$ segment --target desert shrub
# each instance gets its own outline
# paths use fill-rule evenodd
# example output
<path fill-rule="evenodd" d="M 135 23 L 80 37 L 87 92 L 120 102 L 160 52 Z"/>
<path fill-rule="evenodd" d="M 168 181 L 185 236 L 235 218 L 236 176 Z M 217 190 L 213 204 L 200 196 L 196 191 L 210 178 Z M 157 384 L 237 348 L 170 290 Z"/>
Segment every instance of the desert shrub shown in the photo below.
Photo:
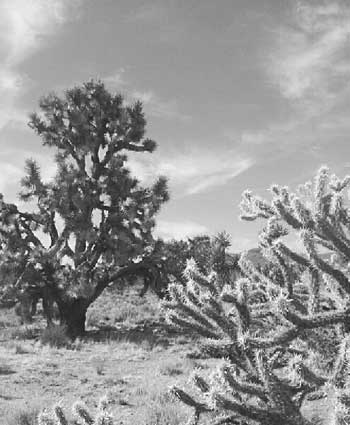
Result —
<path fill-rule="evenodd" d="M 180 375 L 184 373 L 183 364 L 179 362 L 166 362 L 160 365 L 158 370 L 161 375 L 172 376 L 176 376 Z"/>
<path fill-rule="evenodd" d="M 177 404 L 172 401 L 171 402 L 163 403 L 156 405 L 152 405 L 147 411 L 144 420 L 144 425 L 179 425 L 183 424 L 186 417 L 185 413 L 181 410 Z"/>
<path fill-rule="evenodd" d="M 36 327 L 29 325 L 25 325 L 27 326 L 22 326 L 15 328 L 11 331 L 11 335 L 10 335 L 12 339 L 20 340 L 24 340 L 35 339 L 38 337 L 38 330 Z"/>
<path fill-rule="evenodd" d="M 259 237 L 260 248 L 271 267 L 257 267 L 243 254 L 240 259 L 240 267 L 245 277 L 228 283 L 223 287 L 219 272 L 202 273 L 193 260 L 188 262 L 185 275 L 187 279 L 186 287 L 174 283 L 170 288 L 170 299 L 165 303 L 168 321 L 175 327 L 200 335 L 202 339 L 201 352 L 222 360 L 208 379 L 195 372 L 192 378 L 195 390 L 192 394 L 173 386 L 173 394 L 193 409 L 191 424 L 197 424 L 207 415 L 213 415 L 215 424 L 230 423 L 240 425 L 314 425 L 320 421 L 308 417 L 303 408 L 309 402 L 328 399 L 329 407 L 324 425 L 345 425 L 350 417 L 350 278 L 348 265 L 350 261 L 350 225 L 349 194 L 350 176 L 341 180 L 334 176 L 330 177 L 328 169 L 323 166 L 314 181 L 300 188 L 297 193 L 292 193 L 286 188 L 275 185 L 271 188 L 272 201 L 268 202 L 245 191 L 241 206 L 243 219 L 252 220 L 260 219 L 268 220 Z M 287 244 L 293 235 L 299 237 L 304 249 L 300 253 Z"/>
<path fill-rule="evenodd" d="M 37 408 L 31 408 L 27 410 L 23 408 L 13 413 L 10 417 L 6 418 L 8 420 L 7 421 L 6 425 L 37 425 L 37 419 L 39 411 L 39 409 Z"/>
<path fill-rule="evenodd" d="M 65 348 L 70 347 L 71 341 L 67 334 L 65 326 L 58 325 L 54 325 L 44 329 L 40 337 L 40 342 L 44 345 L 49 345 L 50 347 L 61 348 Z"/>
<path fill-rule="evenodd" d="M 106 367 L 106 357 L 98 356 L 94 356 L 90 358 L 91 365 L 98 375 L 102 375 Z"/>
<path fill-rule="evenodd" d="M 27 354 L 31 352 L 28 348 L 28 347 L 17 341 L 12 341 L 8 344 L 8 348 L 12 349 L 15 354 Z"/>
<path fill-rule="evenodd" d="M 0 330 L 19 325 L 19 321 L 18 318 L 15 313 L 13 308 L 0 308 Z"/>

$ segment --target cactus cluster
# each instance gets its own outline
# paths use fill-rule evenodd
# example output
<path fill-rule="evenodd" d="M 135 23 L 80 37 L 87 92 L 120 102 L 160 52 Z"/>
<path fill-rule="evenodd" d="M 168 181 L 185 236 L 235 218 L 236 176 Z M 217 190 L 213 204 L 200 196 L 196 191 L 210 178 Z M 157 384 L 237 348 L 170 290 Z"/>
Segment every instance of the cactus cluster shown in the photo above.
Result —
<path fill-rule="evenodd" d="M 108 410 L 109 399 L 105 396 L 100 399 L 98 405 L 97 412 L 95 416 L 92 415 L 84 402 L 80 401 L 75 402 L 72 407 L 72 412 L 77 421 L 80 425 L 114 425 L 114 420 Z M 50 411 L 46 410 L 41 411 L 38 416 L 38 425 L 68 425 L 69 422 L 60 404 L 58 402 Z"/>
<path fill-rule="evenodd" d="M 263 219 L 267 222 L 259 236 L 259 246 L 266 258 L 267 266 L 258 268 L 243 254 L 239 262 L 245 278 L 223 282 L 218 269 L 205 276 L 193 261 L 189 261 L 185 272 L 187 283 L 185 287 L 175 284 L 170 286 L 170 299 L 165 302 L 168 323 L 179 328 L 202 336 L 202 352 L 223 360 L 219 368 L 206 378 L 195 373 L 193 377 L 195 391 L 192 395 L 177 386 L 171 390 L 182 401 L 193 408 L 192 424 L 200 423 L 202 416 L 209 415 L 215 424 L 312 425 L 316 422 L 305 413 L 304 404 L 325 397 L 332 413 L 326 424 L 338 425 L 346 424 L 350 417 L 349 367 L 350 345 L 350 272 L 350 240 L 349 177 L 342 179 L 330 175 L 327 167 L 322 167 L 313 182 L 302 186 L 293 194 L 288 188 L 275 185 L 271 188 L 272 200 L 268 202 L 245 191 L 241 205 L 243 220 Z M 325 358 L 323 348 L 331 342 L 337 349 L 337 354 L 330 358 Z M 292 249 L 290 241 L 296 242 L 298 236 L 302 249 Z"/>

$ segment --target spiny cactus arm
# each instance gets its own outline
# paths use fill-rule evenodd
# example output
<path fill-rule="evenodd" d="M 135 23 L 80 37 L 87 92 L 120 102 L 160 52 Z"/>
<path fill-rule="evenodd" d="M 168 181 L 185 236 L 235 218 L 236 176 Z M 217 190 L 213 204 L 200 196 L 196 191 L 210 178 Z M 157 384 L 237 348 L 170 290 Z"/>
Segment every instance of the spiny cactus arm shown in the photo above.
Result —
<path fill-rule="evenodd" d="M 350 281 L 346 275 L 340 270 L 335 268 L 319 257 L 317 253 L 314 245 L 313 234 L 309 231 L 305 230 L 302 234 L 303 242 L 312 263 L 323 272 L 334 278 L 339 284 L 346 293 L 350 295 Z"/>
<path fill-rule="evenodd" d="M 272 337 L 267 338 L 253 337 L 247 337 L 247 344 L 253 348 L 262 349 L 272 348 L 277 346 L 282 345 L 282 346 L 296 338 L 300 334 L 300 330 L 297 326 L 293 326 L 277 333 Z"/>
<path fill-rule="evenodd" d="M 275 409 L 285 421 L 284 423 L 297 424 L 303 424 L 308 423 L 304 419 L 300 411 L 300 406 L 298 401 L 305 391 L 308 391 L 308 386 L 303 385 L 302 387 L 291 385 L 287 382 L 279 378 L 273 371 L 265 353 L 260 350 L 256 352 L 256 366 L 259 373 L 259 376 L 266 390 L 267 395 L 270 401 L 270 405 Z"/>
<path fill-rule="evenodd" d="M 312 329 L 320 327 L 323 327 L 336 324 L 343 323 L 348 320 L 349 320 L 350 316 L 350 308 L 340 311 L 328 312 L 315 314 L 306 318 L 302 317 L 303 316 L 298 316 L 298 320 L 301 320 L 299 326 L 308 329 Z"/>
<path fill-rule="evenodd" d="M 309 296 L 307 309 L 309 314 L 312 315 L 319 312 L 320 308 L 321 296 L 321 280 L 319 272 L 316 269 L 311 272 L 309 288 L 310 294 Z"/>
<path fill-rule="evenodd" d="M 208 319 L 205 315 L 197 311 L 196 307 L 192 305 L 188 305 L 183 302 L 179 302 L 176 304 L 167 306 L 170 311 L 172 310 L 175 313 L 180 317 L 181 317 L 185 320 L 189 320 L 190 322 L 194 322 L 211 332 L 215 332 L 216 330 L 214 325 Z"/>
<path fill-rule="evenodd" d="M 231 295 L 230 293 L 226 293 L 222 295 L 222 300 L 228 303 L 229 303 L 233 304 L 237 312 L 237 316 L 238 321 L 237 326 L 240 330 L 242 332 L 243 332 L 247 331 L 250 323 L 250 314 L 249 310 L 245 304 L 241 303 L 239 303 L 236 297 Z"/>
<path fill-rule="evenodd" d="M 272 205 L 275 212 L 275 214 L 283 220 L 290 226 L 295 230 L 299 230 L 303 227 L 303 223 L 297 218 L 292 208 L 286 208 L 286 207 L 281 200 L 277 198 L 272 201 Z"/>
<path fill-rule="evenodd" d="M 200 293 L 197 297 L 189 291 L 185 289 L 179 285 L 171 285 L 169 289 L 170 301 L 165 301 L 163 304 L 164 307 L 175 312 L 180 316 L 187 320 L 190 320 L 195 322 L 211 331 L 215 332 L 215 326 L 208 319 L 205 314 L 202 313 L 203 303 L 200 297 Z M 194 298 L 194 302 L 190 301 Z"/>
<path fill-rule="evenodd" d="M 243 394 L 246 394 L 260 398 L 263 402 L 268 402 L 268 398 L 265 390 L 263 386 L 258 384 L 253 384 L 242 381 L 237 375 L 237 374 L 232 372 L 231 368 L 224 364 L 221 369 L 221 373 L 224 379 L 232 390 L 240 392 Z"/>
<path fill-rule="evenodd" d="M 168 311 L 166 314 L 166 321 L 171 325 L 176 327 L 187 331 L 193 333 L 197 333 L 205 338 L 219 339 L 221 337 L 217 333 L 194 321 L 188 320 L 182 317 L 175 311 Z"/>
<path fill-rule="evenodd" d="M 84 425 L 93 425 L 94 421 L 86 405 L 82 401 L 78 401 L 73 404 L 72 409 L 73 414 L 80 420 L 82 420 Z"/>
<path fill-rule="evenodd" d="M 338 234 L 338 230 L 333 226 L 324 218 L 318 216 L 317 219 L 318 234 L 320 233 L 327 241 L 332 243 L 334 251 L 338 251 L 340 253 L 346 258 L 350 261 L 350 247 L 349 243 L 350 241 L 346 238 L 342 237 L 342 235 Z"/>
<path fill-rule="evenodd" d="M 223 396 L 222 394 L 216 393 L 214 392 L 211 396 L 212 403 L 216 409 L 234 412 L 240 415 L 244 419 L 248 418 L 256 421 L 263 424 L 281 424 L 282 418 L 278 412 L 270 408 L 263 409 L 247 403 L 242 404 Z"/>
<path fill-rule="evenodd" d="M 233 322 L 229 320 L 228 321 L 226 316 L 221 316 L 215 311 L 209 307 L 205 307 L 203 310 L 206 315 L 216 324 L 220 331 L 220 333 L 223 333 L 229 336 L 232 340 L 236 340 L 237 338 L 237 332 L 236 325 L 232 323 Z"/>
<path fill-rule="evenodd" d="M 208 339 L 201 342 L 200 345 L 201 351 L 206 354 L 213 358 L 221 359 L 224 358 L 228 359 L 231 363 L 235 365 L 244 372 L 247 373 L 251 372 L 252 369 L 246 355 L 242 355 L 242 350 L 238 351 L 236 342 L 229 341 L 222 339 L 218 339 L 216 340 L 212 339 Z"/>
<path fill-rule="evenodd" d="M 329 419 L 329 425 L 340 425 L 347 424 L 349 420 L 350 414 L 350 394 L 345 390 L 334 389 L 333 402 L 334 409 L 332 415 Z"/>
<path fill-rule="evenodd" d="M 279 240 L 275 245 L 275 247 L 280 253 L 293 261 L 299 265 L 306 268 L 310 269 L 312 268 L 312 264 L 311 263 L 308 259 L 292 250 Z"/>
<path fill-rule="evenodd" d="M 239 260 L 239 266 L 240 268 L 249 279 L 253 281 L 256 279 L 258 279 L 262 282 L 268 285 L 273 283 L 273 281 L 267 276 L 255 267 L 252 262 L 248 259 L 248 256 L 246 252 L 243 252 Z"/>
<path fill-rule="evenodd" d="M 213 294 L 218 295 L 218 288 L 216 284 L 215 285 L 216 279 L 216 273 L 211 273 L 208 277 L 203 275 L 199 270 L 197 265 L 194 260 L 195 259 L 191 259 L 187 261 L 186 267 L 183 275 L 189 280 L 193 280 L 198 284 L 201 289 L 205 289 Z"/>
<path fill-rule="evenodd" d="M 257 196 L 253 196 L 250 190 L 245 190 L 242 195 L 242 198 L 239 206 L 242 213 L 240 219 L 245 220 L 252 221 L 258 218 L 268 218 L 274 215 L 274 212 L 271 206 L 261 198 Z"/>
<path fill-rule="evenodd" d="M 57 425 L 56 421 L 55 421 L 50 413 L 46 411 L 41 411 L 38 415 L 38 425 Z"/>
<path fill-rule="evenodd" d="M 77 417 L 78 421 L 73 423 L 78 423 L 84 425 L 114 425 L 113 418 L 106 409 L 109 403 L 109 399 L 105 396 L 100 399 L 98 405 L 97 413 L 94 420 L 87 408 L 83 402 L 79 401 L 73 404 L 72 410 L 74 415 Z M 59 404 L 54 405 L 52 411 L 43 410 L 39 413 L 38 418 L 38 425 L 68 425 L 69 422 L 63 411 L 62 406 L 58 403 Z"/>
<path fill-rule="evenodd" d="M 54 406 L 51 413 L 45 410 L 43 410 L 39 413 L 38 418 L 38 425 L 68 425 L 69 423 L 67 418 L 66 417 L 60 404 L 59 403 L 55 405 Z"/>
<path fill-rule="evenodd" d="M 338 358 L 334 367 L 333 375 L 328 383 L 328 388 L 333 388 L 334 405 L 333 420 L 330 424 L 334 425 L 345 424 L 348 420 L 350 416 L 350 404 L 349 381 L 349 375 L 350 369 L 349 356 L 350 338 L 346 337 L 340 346 Z"/>
<path fill-rule="evenodd" d="M 191 377 L 192 382 L 193 382 L 198 389 L 204 394 L 209 392 L 210 390 L 210 386 L 204 378 L 200 376 L 195 372 Z"/>
<path fill-rule="evenodd" d="M 219 329 L 225 334 L 229 336 L 233 341 L 236 340 L 237 331 L 236 326 L 226 315 L 222 307 L 214 298 L 208 294 L 205 298 L 205 302 L 202 309 L 203 313 L 216 324 Z"/>
<path fill-rule="evenodd" d="M 317 393 L 316 398 L 319 398 L 320 388 L 324 386 L 327 382 L 328 378 L 321 376 L 317 374 L 307 366 L 304 363 L 303 356 L 299 355 L 295 355 L 290 358 L 286 372 L 286 378 L 290 387 L 295 394 L 293 400 L 300 408 L 305 398 L 311 399 L 313 394 Z"/>
<path fill-rule="evenodd" d="M 106 411 L 99 411 L 96 416 L 94 424 L 97 425 L 114 425 L 113 418 L 113 416 Z"/>
<path fill-rule="evenodd" d="M 242 418 L 239 418 L 236 414 L 234 415 L 230 415 L 222 417 L 212 422 L 212 425 L 247 425 L 247 423 L 244 419 L 242 422 Z"/>
<path fill-rule="evenodd" d="M 334 245 L 327 240 L 322 236 L 316 233 L 314 238 L 315 240 L 315 244 L 319 246 L 321 246 L 325 248 L 330 251 L 334 251 Z"/>
<path fill-rule="evenodd" d="M 68 425 L 68 421 L 66 417 L 60 404 L 56 404 L 53 408 L 54 413 L 56 418 L 56 421 L 57 425 Z"/>
<path fill-rule="evenodd" d="M 348 335 L 341 343 L 339 347 L 338 355 L 335 362 L 332 376 L 330 380 L 330 384 L 334 385 L 334 386 L 342 388 L 344 386 L 347 373 L 350 369 L 350 338 Z"/>
<path fill-rule="evenodd" d="M 325 198 L 327 195 L 330 178 L 329 177 L 329 168 L 326 166 L 321 166 L 318 171 L 315 178 L 314 196 L 315 200 L 314 209 L 315 209 L 315 214 L 323 215 L 325 212 L 326 203 L 325 205 Z"/>
<path fill-rule="evenodd" d="M 270 409 L 262 409 L 247 403 L 239 403 L 213 391 L 209 394 L 210 400 L 211 398 L 210 406 L 204 403 L 199 402 L 182 390 L 177 387 L 172 387 L 171 392 L 181 401 L 187 405 L 194 408 L 197 415 L 207 412 L 210 412 L 218 408 L 222 408 L 226 411 L 231 411 L 237 413 L 234 415 L 229 415 L 228 417 L 238 420 L 237 414 L 243 418 L 249 418 L 255 420 L 271 418 L 274 414 L 269 415 Z M 216 423 L 226 423 L 221 421 L 220 421 Z M 210 407 L 212 403 L 213 407 Z M 235 422 L 239 424 L 240 422 Z"/>
<path fill-rule="evenodd" d="M 326 377 L 321 376 L 317 374 L 304 364 L 300 364 L 300 369 L 299 373 L 303 380 L 312 385 L 316 387 L 320 387 L 326 384 L 328 380 Z"/>
<path fill-rule="evenodd" d="M 194 408 L 197 413 L 210 412 L 214 410 L 206 404 L 195 400 L 194 398 L 181 389 L 173 385 L 170 389 L 170 393 L 177 397 L 178 399 L 188 406 Z"/>
<path fill-rule="evenodd" d="M 287 300 L 280 299 L 278 303 L 278 310 L 281 314 L 286 319 L 294 325 L 300 330 L 317 328 L 345 322 L 350 316 L 350 308 L 345 309 L 340 311 L 333 311 L 321 313 L 316 313 L 312 315 L 304 316 L 298 313 L 290 304 Z"/>
<path fill-rule="evenodd" d="M 305 228 L 315 229 L 315 224 L 313 215 L 312 211 L 305 206 L 301 201 L 300 198 L 294 195 L 292 201 L 292 207 L 295 217 L 302 223 L 302 227 Z"/>

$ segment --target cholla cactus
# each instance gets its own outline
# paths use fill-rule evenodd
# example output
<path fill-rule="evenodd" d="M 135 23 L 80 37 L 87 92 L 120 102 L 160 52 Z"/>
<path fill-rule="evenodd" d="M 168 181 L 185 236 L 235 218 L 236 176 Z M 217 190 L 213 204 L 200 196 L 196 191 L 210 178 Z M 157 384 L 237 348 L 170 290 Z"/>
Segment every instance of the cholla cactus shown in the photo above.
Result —
<path fill-rule="evenodd" d="M 191 396 L 179 388 L 173 388 L 174 395 L 195 410 L 190 423 L 198 424 L 201 416 L 210 413 L 218 423 L 277 425 L 310 425 L 312 420 L 304 416 L 303 403 L 332 395 L 333 416 L 332 425 L 345 425 L 350 417 L 350 396 L 347 380 L 348 373 L 350 316 L 350 209 L 346 191 L 350 183 L 350 177 L 341 180 L 334 176 L 330 177 L 327 167 L 322 167 L 313 184 L 307 184 L 294 194 L 286 188 L 275 185 L 271 188 L 272 202 L 267 202 L 245 191 L 241 205 L 244 220 L 265 219 L 267 223 L 259 237 L 260 247 L 267 261 L 266 268 L 256 267 L 243 254 L 239 265 L 245 277 L 222 287 L 216 274 L 203 275 L 191 260 L 186 269 L 187 287 L 176 285 L 170 286 L 170 300 L 166 302 L 168 321 L 174 326 L 203 336 L 202 351 L 225 361 L 208 380 L 196 375 L 193 380 L 199 394 Z M 324 349 L 331 339 L 333 346 L 344 340 L 339 349 L 338 358 L 325 358 Z M 300 252 L 292 249 L 285 242 L 298 235 L 304 249 Z"/>
<path fill-rule="evenodd" d="M 95 417 L 92 416 L 84 402 L 80 401 L 75 402 L 72 407 L 72 411 L 78 423 L 82 425 L 114 425 L 113 417 L 111 415 L 108 411 L 109 399 L 105 396 L 100 399 Z M 47 411 L 45 410 L 40 412 L 38 418 L 38 425 L 68 425 L 69 423 L 60 404 L 59 403 L 53 406 L 52 411 Z"/>

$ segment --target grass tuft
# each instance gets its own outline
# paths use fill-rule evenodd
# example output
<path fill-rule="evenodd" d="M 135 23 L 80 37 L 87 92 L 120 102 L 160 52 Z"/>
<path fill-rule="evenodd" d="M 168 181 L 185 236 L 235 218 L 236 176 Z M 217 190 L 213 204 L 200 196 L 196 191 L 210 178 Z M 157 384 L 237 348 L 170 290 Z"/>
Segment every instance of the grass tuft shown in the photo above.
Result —
<path fill-rule="evenodd" d="M 40 340 L 43 345 L 48 345 L 55 348 L 70 348 L 71 344 L 71 341 L 67 335 L 65 326 L 58 325 L 53 325 L 44 329 L 40 337 Z"/>
<path fill-rule="evenodd" d="M 39 413 L 39 409 L 35 408 L 31 408 L 31 409 L 26 410 L 22 409 L 15 412 L 9 417 L 8 416 L 6 425 L 37 425 L 37 418 Z"/>

